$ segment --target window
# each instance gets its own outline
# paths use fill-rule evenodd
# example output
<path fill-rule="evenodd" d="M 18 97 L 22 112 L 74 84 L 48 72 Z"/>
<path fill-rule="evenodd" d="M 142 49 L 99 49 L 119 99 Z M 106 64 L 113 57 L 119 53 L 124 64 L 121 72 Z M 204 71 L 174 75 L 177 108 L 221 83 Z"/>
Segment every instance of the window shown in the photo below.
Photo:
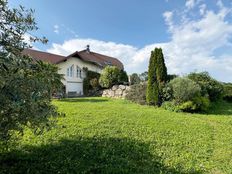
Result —
<path fill-rule="evenodd" d="M 76 74 L 77 78 L 80 77 L 78 78 L 82 78 L 82 72 L 81 68 L 77 66 L 76 69 Z"/>
<path fill-rule="evenodd" d="M 73 73 L 74 65 L 70 66 L 72 67 L 67 68 L 67 76 L 69 77 L 73 77 Z"/>

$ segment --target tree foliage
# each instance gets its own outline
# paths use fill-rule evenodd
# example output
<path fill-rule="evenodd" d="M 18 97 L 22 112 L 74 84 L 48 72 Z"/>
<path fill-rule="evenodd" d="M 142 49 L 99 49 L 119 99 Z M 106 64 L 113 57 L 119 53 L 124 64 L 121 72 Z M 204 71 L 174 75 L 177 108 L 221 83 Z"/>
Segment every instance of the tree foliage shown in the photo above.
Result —
<path fill-rule="evenodd" d="M 122 70 L 121 69 L 119 76 L 119 83 L 121 84 L 128 83 L 128 76 L 126 71 Z"/>
<path fill-rule="evenodd" d="M 222 98 L 223 94 L 223 84 L 214 79 L 210 76 L 208 72 L 203 72 L 197 73 L 193 72 L 195 73 L 190 73 L 188 76 L 188 78 L 194 81 L 198 84 L 200 85 L 203 97 L 204 96 L 209 97 L 210 100 L 213 101 L 217 101 L 217 100 Z"/>
<path fill-rule="evenodd" d="M 85 77 L 83 81 L 83 85 L 84 95 L 88 96 L 90 91 L 91 90 L 100 88 L 99 81 L 98 83 L 100 76 L 100 74 L 96 72 L 88 70 L 88 68 L 83 68 L 85 73 Z"/>
<path fill-rule="evenodd" d="M 134 74 L 130 75 L 130 85 L 132 85 L 139 84 L 141 81 L 139 75 L 136 73 L 132 73 Z"/>
<path fill-rule="evenodd" d="M 109 88 L 113 86 L 113 85 L 126 83 L 128 82 L 128 78 L 126 72 L 122 70 L 120 70 L 115 66 L 106 66 L 103 70 L 100 76 L 99 83 L 101 86 L 101 87 L 105 88 Z"/>
<path fill-rule="evenodd" d="M 161 92 L 164 85 L 167 80 L 167 68 L 166 68 L 163 55 L 162 50 L 161 48 L 155 48 L 155 50 L 151 52 L 151 55 L 149 63 L 148 74 L 147 94 L 146 96 L 147 102 L 150 105 L 160 105 L 161 103 Z"/>
<path fill-rule="evenodd" d="M 197 97 L 201 95 L 201 89 L 199 85 L 195 82 L 187 78 L 183 77 L 179 77 L 174 79 L 170 82 L 170 86 L 172 87 L 173 95 L 174 99 L 177 104 L 181 104 L 185 102 L 190 101 L 195 97 Z"/>
<path fill-rule="evenodd" d="M 52 93 L 60 88 L 62 84 L 61 82 L 62 76 L 57 73 L 58 68 L 53 65 L 39 61 L 33 60 L 29 57 L 21 54 L 23 49 L 30 46 L 23 40 L 26 33 L 37 29 L 32 10 L 27 10 L 21 6 L 17 9 L 9 9 L 6 0 L 0 0 L 0 14 L 1 18 L 0 25 L 0 97 L 0 140 L 7 142 L 10 138 L 13 132 L 17 131 L 18 132 L 23 133 L 23 127 L 27 126 L 34 129 L 36 133 L 40 132 L 45 128 L 49 128 L 53 122 L 49 118 L 58 116 L 58 113 L 56 109 L 51 103 L 51 99 Z M 31 37 L 31 41 L 38 41 L 47 42 L 45 38 L 40 39 L 36 37 Z"/>

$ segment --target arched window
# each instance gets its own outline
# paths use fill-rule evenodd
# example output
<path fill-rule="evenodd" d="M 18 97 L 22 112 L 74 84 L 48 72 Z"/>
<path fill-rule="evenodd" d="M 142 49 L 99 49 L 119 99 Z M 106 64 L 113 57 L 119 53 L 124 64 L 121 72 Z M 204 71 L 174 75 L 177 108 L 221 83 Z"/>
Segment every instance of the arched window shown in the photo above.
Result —
<path fill-rule="evenodd" d="M 82 69 L 81 68 L 77 66 L 76 69 L 76 74 L 77 78 L 82 78 Z"/>
<path fill-rule="evenodd" d="M 67 72 L 66 72 L 68 77 L 73 77 L 74 65 L 70 66 L 68 69 L 67 67 Z"/>

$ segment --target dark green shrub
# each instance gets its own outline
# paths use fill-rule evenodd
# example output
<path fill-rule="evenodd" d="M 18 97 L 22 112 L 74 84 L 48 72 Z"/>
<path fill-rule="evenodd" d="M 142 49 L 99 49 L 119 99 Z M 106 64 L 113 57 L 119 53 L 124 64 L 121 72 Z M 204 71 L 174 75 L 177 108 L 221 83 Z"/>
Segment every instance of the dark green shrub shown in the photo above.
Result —
<path fill-rule="evenodd" d="M 192 80 L 198 84 L 201 88 L 201 95 L 203 96 L 210 97 L 208 98 L 212 101 L 215 101 L 221 99 L 223 95 L 223 87 L 222 83 L 219 82 L 211 77 L 208 73 L 209 72 L 202 72 L 200 73 L 190 73 L 188 76 L 188 78 Z"/>
<path fill-rule="evenodd" d="M 173 97 L 175 101 L 177 104 L 181 104 L 188 101 L 190 101 L 194 100 L 192 99 L 201 95 L 201 89 L 199 85 L 195 82 L 187 78 L 183 77 L 179 77 L 177 78 L 176 78 L 171 81 L 170 80 L 170 85 L 172 89 L 173 93 Z"/>
<path fill-rule="evenodd" d="M 229 102 L 232 102 L 232 84 L 230 83 L 225 84 L 223 85 L 224 87 L 223 99 Z"/>
<path fill-rule="evenodd" d="M 121 70 L 119 76 L 119 81 L 118 79 L 119 84 L 128 84 L 128 76 L 126 72 L 127 71 Z"/>
<path fill-rule="evenodd" d="M 126 99 L 139 104 L 145 105 L 146 103 L 146 93 L 147 85 L 146 83 L 142 83 L 140 84 L 136 84 L 129 87 L 131 88 L 126 96 Z"/>
<path fill-rule="evenodd" d="M 84 68 L 85 74 L 86 74 L 84 79 L 83 82 L 83 89 L 84 95 L 88 96 L 89 95 L 89 91 L 95 89 L 101 88 L 101 87 L 98 82 L 100 77 L 100 74 L 96 72 L 90 71 L 86 68 Z"/>
<path fill-rule="evenodd" d="M 167 81 L 169 82 L 174 79 L 178 77 L 177 75 L 173 74 L 168 74 L 167 77 Z"/>
<path fill-rule="evenodd" d="M 109 88 L 113 86 L 114 85 L 119 83 L 120 70 L 117 67 L 113 66 L 106 66 L 103 70 L 101 75 L 100 76 L 99 83 L 101 86 L 101 87 L 105 88 Z"/>
<path fill-rule="evenodd" d="M 98 79 L 96 78 L 94 78 L 90 80 L 90 84 L 93 89 L 97 89 L 99 86 Z"/>

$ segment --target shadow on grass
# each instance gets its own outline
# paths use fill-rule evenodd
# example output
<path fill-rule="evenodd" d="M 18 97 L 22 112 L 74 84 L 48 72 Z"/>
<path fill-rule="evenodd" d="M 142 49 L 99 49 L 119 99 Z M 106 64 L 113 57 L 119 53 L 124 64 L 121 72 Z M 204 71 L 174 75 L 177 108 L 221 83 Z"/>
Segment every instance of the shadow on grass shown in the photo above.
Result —
<path fill-rule="evenodd" d="M 232 103 L 230 103 L 225 101 L 221 101 L 219 102 L 213 103 L 209 110 L 208 109 L 207 114 L 220 115 L 225 115 L 232 116 Z"/>
<path fill-rule="evenodd" d="M 56 144 L 37 147 L 25 147 L 20 151 L 16 151 L 9 153 L 0 155 L 0 173 L 52 173 L 50 174 L 59 173 L 89 173 L 87 174 L 107 173 L 111 174 L 116 173 L 129 173 L 133 174 L 140 173 L 168 173 L 172 174 L 175 173 L 184 174 L 180 169 L 169 168 L 163 165 L 162 160 L 157 156 L 149 152 L 149 144 L 141 143 L 129 139 L 121 138 L 79 138 L 76 140 L 69 140 L 65 139 Z M 202 173 L 200 172 L 195 172 L 191 171 L 186 173 Z"/>
<path fill-rule="evenodd" d="M 103 98 L 105 99 L 95 98 L 87 98 L 81 97 L 83 98 L 71 98 L 61 99 L 57 101 L 73 102 L 105 102 L 110 100 Z"/>

